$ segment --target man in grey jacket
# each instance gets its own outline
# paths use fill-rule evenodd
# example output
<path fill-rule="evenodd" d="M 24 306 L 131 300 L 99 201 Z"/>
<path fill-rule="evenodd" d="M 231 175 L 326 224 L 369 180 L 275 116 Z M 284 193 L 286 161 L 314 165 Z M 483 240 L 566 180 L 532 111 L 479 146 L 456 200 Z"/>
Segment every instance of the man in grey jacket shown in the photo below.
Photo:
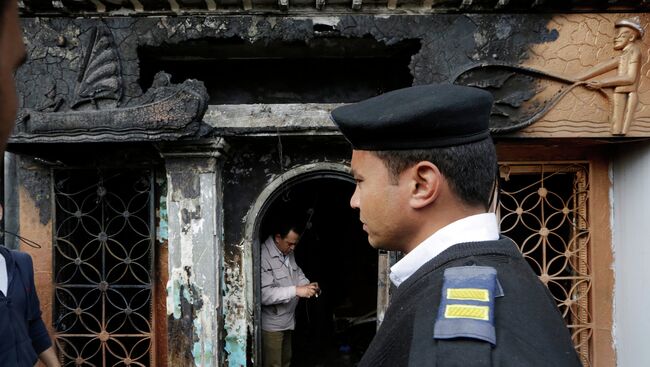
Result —
<path fill-rule="evenodd" d="M 289 367 L 291 362 L 291 336 L 295 326 L 295 310 L 300 298 L 310 298 L 319 294 L 320 290 L 317 283 L 310 283 L 300 267 L 296 263 L 293 252 L 300 238 L 303 229 L 292 221 L 286 221 L 276 227 L 274 234 L 268 237 L 261 246 L 261 287 L 262 309 L 262 324 L 263 358 L 265 367 Z"/>

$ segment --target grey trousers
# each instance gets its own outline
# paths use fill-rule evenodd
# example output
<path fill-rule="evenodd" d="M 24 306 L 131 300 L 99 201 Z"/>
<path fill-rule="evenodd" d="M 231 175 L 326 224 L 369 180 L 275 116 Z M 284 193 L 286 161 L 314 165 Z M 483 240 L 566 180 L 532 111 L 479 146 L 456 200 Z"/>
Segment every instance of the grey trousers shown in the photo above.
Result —
<path fill-rule="evenodd" d="M 262 331 L 263 357 L 263 367 L 290 367 L 291 361 L 291 348 L 292 330 L 278 331 Z"/>

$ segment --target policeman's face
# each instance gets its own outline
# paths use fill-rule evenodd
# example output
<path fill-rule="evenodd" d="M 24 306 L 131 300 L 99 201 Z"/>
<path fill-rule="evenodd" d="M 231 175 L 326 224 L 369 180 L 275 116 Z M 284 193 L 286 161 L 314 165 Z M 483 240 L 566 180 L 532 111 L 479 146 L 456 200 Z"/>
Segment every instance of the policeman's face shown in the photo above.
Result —
<path fill-rule="evenodd" d="M 356 188 L 350 201 L 351 207 L 359 210 L 364 231 L 368 234 L 368 241 L 375 248 L 390 250 L 401 250 L 406 241 L 408 229 L 408 224 L 403 215 L 406 208 L 408 193 L 408 186 L 400 179 L 397 184 L 391 181 L 390 173 L 381 159 L 371 152 L 367 151 L 353 150 L 351 163 L 353 175 L 356 182 Z"/>
<path fill-rule="evenodd" d="M 618 30 L 617 35 L 614 39 L 614 50 L 620 50 L 624 48 L 629 44 L 634 41 L 636 35 L 635 31 L 627 27 L 619 27 Z"/>
<path fill-rule="evenodd" d="M 279 234 L 275 234 L 275 241 L 277 246 L 279 250 L 282 254 L 286 255 L 294 251 L 300 239 L 300 235 L 292 230 L 290 230 L 288 234 L 284 238 Z"/>
<path fill-rule="evenodd" d="M 17 99 L 15 87 L 14 74 L 18 67 L 23 63 L 26 54 L 18 18 L 17 4 L 14 0 L 10 0 L 6 7 L 0 20 L 0 152 L 4 151 L 7 141 L 13 129 L 16 115 L 17 105 Z"/>

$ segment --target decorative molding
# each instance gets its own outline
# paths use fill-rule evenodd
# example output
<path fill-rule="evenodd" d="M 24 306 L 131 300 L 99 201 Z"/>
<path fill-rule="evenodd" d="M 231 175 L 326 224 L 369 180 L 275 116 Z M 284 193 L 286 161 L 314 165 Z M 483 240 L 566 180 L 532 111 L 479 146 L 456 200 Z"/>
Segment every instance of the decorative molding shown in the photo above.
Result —
<path fill-rule="evenodd" d="M 568 93 L 574 88 L 586 85 L 586 82 L 547 72 L 520 66 L 494 63 L 492 64 L 480 64 L 467 69 L 454 78 L 455 83 L 489 90 L 494 96 L 494 103 L 491 114 L 490 127 L 492 133 L 497 134 L 511 133 L 530 126 L 545 115 Z M 597 90 L 606 98 L 609 97 L 601 90 Z"/>
<path fill-rule="evenodd" d="M 72 103 L 71 109 L 83 109 L 92 108 L 96 110 L 100 108 L 117 108 L 122 97 L 123 87 L 120 58 L 112 34 L 109 29 L 103 26 L 91 29 L 90 43 L 86 50 L 83 63 L 79 73 L 75 90 L 76 99 Z"/>
<path fill-rule="evenodd" d="M 360 10 L 361 0 L 353 0 L 351 10 L 349 3 L 333 2 L 326 4 L 311 0 L 296 0 L 291 2 L 280 0 L 276 3 L 259 0 L 242 0 L 238 3 L 222 0 L 190 1 L 162 0 L 149 0 L 144 2 L 139 0 L 79 0 L 62 2 L 61 0 L 20 0 L 19 7 L 21 13 L 29 16 L 40 15 L 49 16 L 53 14 L 85 16 L 102 15 L 124 16 L 125 12 L 138 15 L 149 14 L 156 16 L 166 13 L 171 14 L 183 14 L 195 12 L 214 14 L 230 14 L 238 12 L 246 13 L 254 9 L 263 13 L 276 12 L 315 10 L 334 10 L 338 12 L 355 12 Z M 398 8 L 396 0 L 387 0 L 385 7 L 376 6 L 380 3 L 370 3 L 362 12 L 371 13 L 400 13 L 406 12 L 441 13 L 475 12 L 488 13 L 498 13 L 506 11 L 517 13 L 524 12 L 564 13 L 573 12 L 645 12 L 650 11 L 650 2 L 646 1 L 615 0 L 601 1 L 592 0 L 563 2 L 538 0 L 520 0 L 516 1 L 504 0 L 483 1 L 471 0 L 400 0 Z"/>
<path fill-rule="evenodd" d="M 227 153 L 230 147 L 224 138 L 218 137 L 220 138 L 208 139 L 204 139 L 188 142 L 166 142 L 157 144 L 157 147 L 161 155 L 164 159 L 181 158 L 218 158 Z"/>
<path fill-rule="evenodd" d="M 211 127 L 214 134 L 221 136 L 241 135 L 256 136 L 265 136 L 281 134 L 288 135 L 340 135 L 339 131 L 331 120 L 329 111 L 343 104 L 246 104 L 242 105 L 209 105 L 203 119 L 204 123 Z"/>
<path fill-rule="evenodd" d="M 180 84 L 172 84 L 170 75 L 160 71 L 155 77 L 150 89 L 129 106 L 121 106 L 121 100 L 124 88 L 122 80 L 119 53 L 109 29 L 104 26 L 99 26 L 92 29 L 86 50 L 76 83 L 74 100 L 66 111 L 61 109 L 65 102 L 63 98 L 57 95 L 56 84 L 52 85 L 38 108 L 28 108 L 19 110 L 16 129 L 11 139 L 11 143 L 44 142 L 88 142 L 169 140 L 194 134 L 198 131 L 200 122 L 207 108 L 208 94 L 202 82 L 194 80 L 187 80 Z"/>
<path fill-rule="evenodd" d="M 650 43 L 642 38 L 650 19 L 648 15 L 634 16 L 601 14 L 597 17 L 586 15 L 559 15 L 554 17 L 547 27 L 558 33 L 558 38 L 551 42 L 531 46 L 530 57 L 521 64 L 515 65 L 494 61 L 485 61 L 465 68 L 452 78 L 455 83 L 483 88 L 491 92 L 495 100 L 490 123 L 493 133 L 527 137 L 645 137 L 650 136 L 650 64 L 647 55 Z"/>
<path fill-rule="evenodd" d="M 161 92 L 169 96 L 139 106 L 101 110 L 54 112 L 44 112 L 28 109 L 21 111 L 20 120 L 17 125 L 17 129 L 11 139 L 11 143 L 41 142 L 54 141 L 79 142 L 92 141 L 129 141 L 150 140 L 157 137 L 163 141 L 193 134 L 197 131 L 202 117 L 207 107 L 208 96 L 203 83 L 193 80 L 189 80 L 179 85 L 172 85 L 150 89 L 147 93 L 153 95 Z"/>

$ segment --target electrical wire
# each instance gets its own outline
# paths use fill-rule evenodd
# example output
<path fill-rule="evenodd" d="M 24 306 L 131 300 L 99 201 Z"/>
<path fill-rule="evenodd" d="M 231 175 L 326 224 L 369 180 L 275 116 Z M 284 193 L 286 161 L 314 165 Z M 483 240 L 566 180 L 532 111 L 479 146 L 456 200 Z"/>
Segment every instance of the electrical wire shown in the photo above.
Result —
<path fill-rule="evenodd" d="M 19 239 L 20 241 L 33 248 L 41 249 L 42 247 L 41 245 L 34 241 L 21 236 L 15 233 L 4 230 L 0 230 L 0 233 L 8 234 L 13 236 Z"/>

